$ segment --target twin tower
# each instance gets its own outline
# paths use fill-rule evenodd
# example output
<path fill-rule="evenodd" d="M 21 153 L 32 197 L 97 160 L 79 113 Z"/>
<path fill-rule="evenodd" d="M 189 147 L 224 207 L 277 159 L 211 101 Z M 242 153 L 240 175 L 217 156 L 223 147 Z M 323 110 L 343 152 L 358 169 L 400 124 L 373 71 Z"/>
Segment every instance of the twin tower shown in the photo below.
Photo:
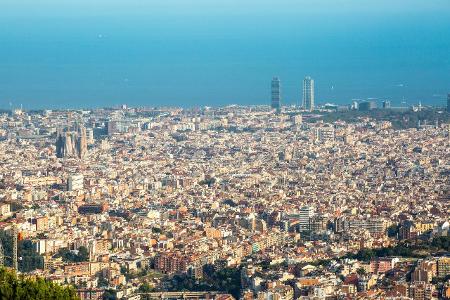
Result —
<path fill-rule="evenodd" d="M 303 81 L 303 89 L 302 108 L 308 111 L 314 111 L 314 81 L 311 77 L 307 76 Z M 271 106 L 273 109 L 280 110 L 281 108 L 281 83 L 279 77 L 273 77 L 271 84 Z"/>

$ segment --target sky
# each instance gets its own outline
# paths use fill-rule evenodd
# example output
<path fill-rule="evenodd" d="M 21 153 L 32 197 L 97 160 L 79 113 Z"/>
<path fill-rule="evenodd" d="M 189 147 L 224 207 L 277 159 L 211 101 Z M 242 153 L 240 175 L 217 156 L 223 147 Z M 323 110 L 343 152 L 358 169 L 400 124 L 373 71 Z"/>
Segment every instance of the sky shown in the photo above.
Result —
<path fill-rule="evenodd" d="M 282 103 L 297 104 L 301 98 L 301 80 L 309 74 L 316 81 L 316 102 L 348 103 L 353 99 L 390 99 L 395 105 L 414 104 L 421 100 L 423 104 L 444 105 L 446 94 L 450 92 L 450 0 L 401 0 L 395 1 L 377 0 L 323 0 L 305 1 L 301 0 L 255 1 L 220 0 L 110 1 L 1 0 L 0 19 L 0 108 L 23 106 L 27 108 L 80 108 L 112 106 L 124 103 L 133 106 L 218 106 L 230 104 L 268 104 L 270 100 L 270 81 L 273 76 L 280 76 L 282 87 Z"/>

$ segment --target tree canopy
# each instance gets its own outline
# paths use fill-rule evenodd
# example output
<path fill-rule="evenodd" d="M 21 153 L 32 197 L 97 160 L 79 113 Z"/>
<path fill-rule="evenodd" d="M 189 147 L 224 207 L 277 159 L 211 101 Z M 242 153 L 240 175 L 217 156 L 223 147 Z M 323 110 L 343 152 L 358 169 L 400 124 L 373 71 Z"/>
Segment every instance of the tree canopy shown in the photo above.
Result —
<path fill-rule="evenodd" d="M 18 256 L 21 258 L 18 263 L 19 271 L 24 272 L 29 272 L 34 270 L 43 268 L 44 262 L 43 257 L 36 252 L 34 248 L 31 240 L 26 239 L 18 241 Z M 13 246 L 12 236 L 4 231 L 0 231 L 0 240 L 4 248 L 5 261 L 5 265 L 12 267 L 12 261 L 13 253 L 12 244 Z"/>
<path fill-rule="evenodd" d="M 58 257 L 62 257 L 63 261 L 68 262 L 82 262 L 89 261 L 89 252 L 86 247 L 82 246 L 80 246 L 77 252 L 71 251 L 69 249 L 65 248 L 60 248 L 56 256 Z"/>
<path fill-rule="evenodd" d="M 29 278 L 22 276 L 18 276 L 13 272 L 1 267 L 0 270 L 0 299 L 10 300 L 8 299 L 35 300 L 45 300 L 49 299 L 58 300 L 78 300 L 76 292 L 72 287 L 64 287 L 41 278 Z"/>

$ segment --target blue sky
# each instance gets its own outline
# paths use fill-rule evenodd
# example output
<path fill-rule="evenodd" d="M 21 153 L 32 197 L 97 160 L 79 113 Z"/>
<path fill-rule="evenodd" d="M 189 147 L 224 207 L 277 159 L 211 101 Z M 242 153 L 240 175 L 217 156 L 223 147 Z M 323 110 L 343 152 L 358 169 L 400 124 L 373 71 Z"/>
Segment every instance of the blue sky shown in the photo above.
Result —
<path fill-rule="evenodd" d="M 442 10 L 449 10 L 449 2 L 445 0 L 396 0 L 392 1 L 384 0 L 316 0 L 312 1 L 296 0 L 249 0 L 245 1 L 239 0 L 166 0 L 162 1 L 140 0 L 98 0 L 94 1 L 84 0 L 66 0 L 62 1 L 52 0 L 2 0 L 2 14 L 14 13 L 18 15 L 40 14 L 45 15 L 57 13 L 67 15 L 79 14 L 84 15 L 103 13 L 163 13 L 171 12 L 201 14 L 218 14 L 241 13 L 253 14 L 258 13 L 292 13 L 297 12 L 314 13 L 343 12 L 347 13 L 364 12 L 372 13 L 407 12 L 442 12 Z"/>

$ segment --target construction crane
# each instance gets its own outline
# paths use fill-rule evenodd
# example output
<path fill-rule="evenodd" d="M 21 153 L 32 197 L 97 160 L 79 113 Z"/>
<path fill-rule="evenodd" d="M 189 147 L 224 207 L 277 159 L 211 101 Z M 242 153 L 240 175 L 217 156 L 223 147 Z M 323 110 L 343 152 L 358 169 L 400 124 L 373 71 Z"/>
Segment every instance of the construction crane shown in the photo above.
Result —
<path fill-rule="evenodd" d="M 16 272 L 18 271 L 18 229 L 16 224 L 14 224 L 13 227 L 13 263 L 13 267 Z"/>
<path fill-rule="evenodd" d="M 4 266 L 4 249 L 2 244 L 0 240 L 0 266 Z"/>

